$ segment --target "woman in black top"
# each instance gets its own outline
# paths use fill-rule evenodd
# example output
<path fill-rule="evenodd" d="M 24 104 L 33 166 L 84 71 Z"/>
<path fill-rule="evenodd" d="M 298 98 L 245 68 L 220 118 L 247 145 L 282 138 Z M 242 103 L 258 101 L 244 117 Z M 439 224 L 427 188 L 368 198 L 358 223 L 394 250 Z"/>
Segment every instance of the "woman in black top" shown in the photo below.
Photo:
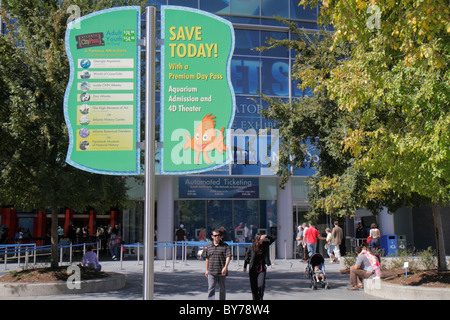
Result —
<path fill-rule="evenodd" d="M 269 250 L 269 246 L 276 240 L 271 237 L 266 235 L 262 235 L 258 233 L 255 238 L 252 244 L 248 249 L 246 255 L 244 263 L 244 272 L 246 272 L 247 266 L 249 264 L 249 273 L 250 283 L 253 299 L 254 300 L 263 300 L 265 286 L 266 270 L 267 266 L 271 265 Z"/>

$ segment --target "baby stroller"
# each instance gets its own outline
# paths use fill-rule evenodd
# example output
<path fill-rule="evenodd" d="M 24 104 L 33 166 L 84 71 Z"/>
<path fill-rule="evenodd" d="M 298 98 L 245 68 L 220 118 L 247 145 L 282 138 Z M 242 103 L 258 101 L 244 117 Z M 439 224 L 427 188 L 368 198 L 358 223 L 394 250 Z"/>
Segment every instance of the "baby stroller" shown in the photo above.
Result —
<path fill-rule="evenodd" d="M 305 271 L 305 275 L 306 277 L 311 279 L 310 288 L 314 289 L 315 290 L 317 289 L 317 285 L 319 284 L 323 287 L 321 288 L 329 289 L 329 285 L 326 276 L 324 265 L 324 259 L 322 255 L 318 253 L 314 254 L 309 258 L 307 266 Z M 315 274 L 315 270 L 314 270 L 317 265 L 322 272 L 324 276 L 324 277 L 323 281 L 320 275 L 319 280 L 319 281 L 316 279 Z"/>

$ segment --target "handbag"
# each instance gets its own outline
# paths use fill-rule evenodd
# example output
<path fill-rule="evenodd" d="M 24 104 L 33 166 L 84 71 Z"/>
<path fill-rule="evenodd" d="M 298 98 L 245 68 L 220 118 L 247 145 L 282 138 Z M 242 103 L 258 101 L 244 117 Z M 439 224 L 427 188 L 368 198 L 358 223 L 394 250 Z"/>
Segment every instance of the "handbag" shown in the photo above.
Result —
<path fill-rule="evenodd" d="M 370 235 L 367 239 L 367 243 L 370 243 L 371 239 Z"/>

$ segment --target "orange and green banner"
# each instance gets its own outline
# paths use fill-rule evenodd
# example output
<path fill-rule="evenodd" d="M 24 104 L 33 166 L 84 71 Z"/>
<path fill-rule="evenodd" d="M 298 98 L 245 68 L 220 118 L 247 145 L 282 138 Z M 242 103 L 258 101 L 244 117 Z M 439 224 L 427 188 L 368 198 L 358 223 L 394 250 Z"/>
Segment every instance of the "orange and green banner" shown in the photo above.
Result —
<path fill-rule="evenodd" d="M 213 14 L 199 10 L 175 6 L 161 6 L 161 28 L 164 41 L 161 52 L 161 139 L 163 143 L 163 150 L 161 156 L 161 166 L 163 174 L 182 174 L 208 171 L 224 165 L 230 160 L 229 151 L 226 146 L 227 132 L 231 127 L 234 118 L 236 103 L 230 75 L 231 60 L 234 49 L 234 29 L 230 22 Z"/>

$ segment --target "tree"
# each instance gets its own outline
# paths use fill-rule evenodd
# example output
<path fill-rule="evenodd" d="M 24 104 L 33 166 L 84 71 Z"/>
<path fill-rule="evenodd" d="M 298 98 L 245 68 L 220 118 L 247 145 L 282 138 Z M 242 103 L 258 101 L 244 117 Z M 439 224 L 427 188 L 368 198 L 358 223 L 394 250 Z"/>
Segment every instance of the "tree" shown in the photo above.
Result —
<path fill-rule="evenodd" d="M 264 100 L 269 102 L 269 106 L 261 112 L 264 116 L 274 121 L 278 124 L 282 139 L 280 146 L 280 166 L 279 173 L 285 182 L 291 174 L 291 169 L 304 166 L 307 153 L 311 144 L 320 160 L 311 164 L 317 169 L 317 173 L 309 179 L 311 188 L 308 196 L 312 210 L 309 214 L 310 218 L 319 214 L 336 215 L 340 217 L 354 215 L 356 209 L 363 207 L 369 209 L 375 214 L 385 205 L 393 211 L 406 201 L 401 199 L 390 190 L 374 194 L 369 187 L 372 180 L 376 176 L 367 176 L 363 170 L 354 166 L 354 159 L 350 152 L 344 150 L 343 142 L 348 136 L 349 129 L 355 129 L 361 118 L 361 113 L 357 112 L 349 113 L 341 109 L 337 103 L 329 98 L 328 91 L 325 83 L 331 76 L 331 72 L 339 65 L 341 60 L 351 54 L 351 47 L 344 42 L 339 43 L 333 51 L 329 50 L 334 41 L 330 32 L 325 30 L 313 35 L 298 29 L 295 24 L 284 21 L 291 29 L 291 40 L 268 40 L 268 47 L 263 47 L 259 50 L 265 50 L 279 46 L 294 49 L 297 53 L 292 72 L 292 78 L 299 81 L 299 86 L 305 93 L 302 97 L 286 102 L 281 100 L 263 96 Z M 304 142 L 309 141 L 309 145 Z"/>
<path fill-rule="evenodd" d="M 65 50 L 64 40 L 67 22 L 70 15 L 67 11 L 70 5 L 77 5 L 83 15 L 106 8 L 143 1 L 111 1 L 3 0 L 1 13 L 7 26 L 8 34 L 0 37 L 0 183 L 2 187 L 0 191 L 0 201 L 3 205 L 7 204 L 23 208 L 51 208 L 52 214 L 52 268 L 58 265 L 57 218 L 58 208 L 64 207 L 77 208 L 84 208 L 89 205 L 99 208 L 120 206 L 125 199 L 126 192 L 125 180 L 121 177 L 97 175 L 75 169 L 65 162 L 68 145 L 68 134 L 63 115 L 63 102 L 65 90 L 69 77 L 69 65 Z"/>
<path fill-rule="evenodd" d="M 323 1 L 320 13 L 321 23 L 332 25 L 334 42 L 331 51 L 335 51 L 342 41 L 348 43 L 352 49 L 349 59 L 343 59 L 331 72 L 331 76 L 324 83 L 329 91 L 329 97 L 336 102 L 341 110 L 350 114 L 357 113 L 362 115 L 356 127 L 349 128 L 348 135 L 343 142 L 344 150 L 352 153 L 355 168 L 363 170 L 366 175 L 375 175 L 379 177 L 371 181 L 370 187 L 375 194 L 391 190 L 402 196 L 410 197 L 415 194 L 427 199 L 431 206 L 434 219 L 439 270 L 446 270 L 445 250 L 440 211 L 441 206 L 450 204 L 450 141 L 449 137 L 450 119 L 450 76 L 449 71 L 450 41 L 450 10 L 446 0 L 403 1 L 386 0 L 376 1 L 350 0 L 352 1 Z M 303 0 L 299 4 L 316 6 L 319 1 Z"/>

